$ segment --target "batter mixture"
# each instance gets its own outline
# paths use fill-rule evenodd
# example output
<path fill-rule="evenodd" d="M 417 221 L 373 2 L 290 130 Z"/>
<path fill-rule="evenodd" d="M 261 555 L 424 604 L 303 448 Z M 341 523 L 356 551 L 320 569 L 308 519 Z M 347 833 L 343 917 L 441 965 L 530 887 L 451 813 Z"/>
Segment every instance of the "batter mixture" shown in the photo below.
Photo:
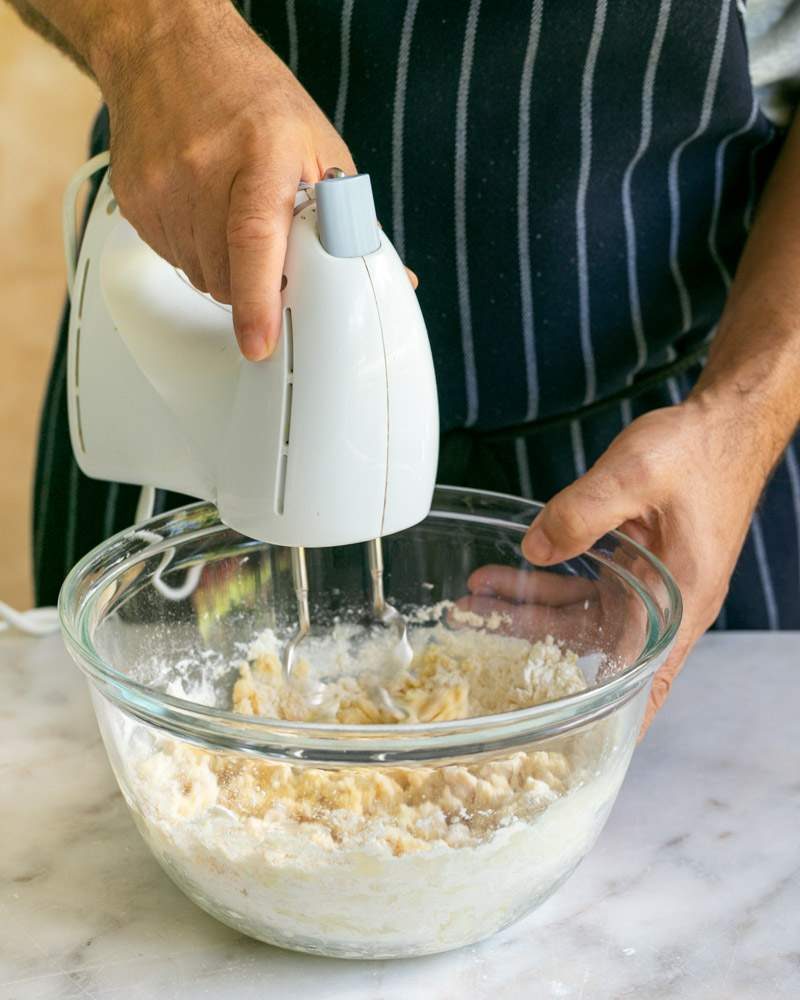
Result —
<path fill-rule="evenodd" d="M 435 766 L 322 768 L 206 751 L 160 737 L 139 756 L 133 771 L 139 826 L 171 876 L 205 908 L 247 933 L 279 944 L 346 955 L 414 954 L 457 946 L 488 935 L 526 910 L 571 870 L 595 838 L 624 774 L 628 755 L 611 753 L 613 732 L 603 723 L 583 736 L 564 738 L 543 750 L 517 751 L 502 758 Z M 391 680 L 388 690 L 413 723 L 452 720 L 522 709 L 586 688 L 576 655 L 549 638 L 534 645 L 484 629 L 438 627 L 419 632 L 411 666 Z M 239 667 L 230 705 L 237 713 L 309 722 L 390 723 L 396 721 L 374 698 L 374 663 L 386 655 L 385 644 L 359 650 L 360 671 L 354 674 L 347 632 L 307 643 L 290 685 L 283 681 L 275 636 L 268 632 L 256 639 Z M 606 758 L 615 760 L 612 770 L 600 765 Z"/>

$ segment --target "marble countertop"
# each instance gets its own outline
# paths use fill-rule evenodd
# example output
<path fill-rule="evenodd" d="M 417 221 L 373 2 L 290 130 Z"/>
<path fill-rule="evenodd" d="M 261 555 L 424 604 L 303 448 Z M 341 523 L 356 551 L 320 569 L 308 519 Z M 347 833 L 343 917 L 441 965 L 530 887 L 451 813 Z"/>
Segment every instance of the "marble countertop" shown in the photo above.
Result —
<path fill-rule="evenodd" d="M 484 944 L 441 956 L 399 962 L 342 962 L 284 952 L 243 938 L 199 911 L 164 876 L 135 831 L 107 764 L 84 683 L 56 638 L 36 641 L 0 637 L 0 766 L 2 797 L 0 825 L 0 998 L 19 1000 L 54 998 L 274 998 L 278 1000 L 474 1000 L 515 998 L 759 1000 L 800 996 L 800 634 L 732 634 L 708 635 L 693 654 L 668 703 L 635 756 L 618 801 L 597 846 L 568 883 L 536 913 Z"/>

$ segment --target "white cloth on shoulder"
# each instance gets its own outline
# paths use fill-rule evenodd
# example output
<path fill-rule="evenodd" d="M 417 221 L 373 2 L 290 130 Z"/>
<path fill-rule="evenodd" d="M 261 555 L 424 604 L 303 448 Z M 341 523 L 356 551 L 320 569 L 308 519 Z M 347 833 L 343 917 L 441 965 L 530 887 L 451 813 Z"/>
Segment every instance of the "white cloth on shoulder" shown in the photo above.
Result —
<path fill-rule="evenodd" d="M 766 116 L 779 125 L 788 125 L 800 100 L 800 0 L 748 0 L 744 13 L 744 18 L 749 50 L 750 74 L 760 104 Z"/>

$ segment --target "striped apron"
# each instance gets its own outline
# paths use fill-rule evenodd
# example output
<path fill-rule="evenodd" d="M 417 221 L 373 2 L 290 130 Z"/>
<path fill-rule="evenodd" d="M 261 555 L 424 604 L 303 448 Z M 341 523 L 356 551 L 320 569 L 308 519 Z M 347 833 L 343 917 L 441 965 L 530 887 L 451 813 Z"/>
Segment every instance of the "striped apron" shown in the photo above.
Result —
<path fill-rule="evenodd" d="M 585 471 L 626 424 L 645 411 L 680 401 L 692 388 L 723 306 L 761 192 L 783 138 L 761 113 L 751 90 L 742 17 L 733 0 L 613 0 L 285 0 L 242 2 L 241 11 L 285 61 L 345 137 L 361 170 L 371 173 L 379 216 L 405 261 L 420 274 L 419 296 L 433 348 L 440 399 L 442 440 L 439 480 L 547 499 Z M 66 571 L 82 552 L 132 521 L 137 490 L 83 478 L 70 452 L 64 384 L 66 323 L 62 324 L 43 420 L 36 480 L 34 558 L 38 602 L 52 602 Z M 796 438 L 771 479 L 746 541 L 719 623 L 731 628 L 800 628 L 800 443 Z M 93 151 L 108 145 L 107 118 L 101 114 L 93 134 Z M 177 498 L 160 495 L 160 508 L 172 506 Z"/>

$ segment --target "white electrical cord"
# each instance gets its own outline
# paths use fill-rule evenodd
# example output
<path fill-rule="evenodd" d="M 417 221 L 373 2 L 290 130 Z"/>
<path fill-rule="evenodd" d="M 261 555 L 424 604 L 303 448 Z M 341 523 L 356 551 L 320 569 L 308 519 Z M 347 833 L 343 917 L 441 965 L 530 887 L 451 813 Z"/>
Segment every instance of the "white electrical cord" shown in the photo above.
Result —
<path fill-rule="evenodd" d="M 154 588 L 166 599 L 172 601 L 181 601 L 191 596 L 197 586 L 204 567 L 203 563 L 193 565 L 187 570 L 185 580 L 180 586 L 174 587 L 164 581 L 161 575 L 171 562 L 174 556 L 175 548 L 169 548 L 163 554 L 159 565 L 154 572 L 151 581 Z M 163 537 L 155 532 L 151 532 L 145 529 L 138 529 L 134 531 L 135 536 L 152 543 L 158 543 L 163 541 Z"/>
<path fill-rule="evenodd" d="M 71 298 L 75 277 L 75 269 L 78 253 L 78 222 L 76 212 L 78 195 L 81 188 L 91 175 L 109 163 L 109 152 L 105 151 L 92 158 L 78 170 L 70 181 L 64 195 L 62 206 L 62 225 L 67 275 L 67 285 L 68 293 Z M 0 601 L 0 633 L 14 631 L 26 636 L 41 637 L 54 633 L 59 627 L 58 615 L 56 607 L 43 607 L 21 612 Z"/>
<path fill-rule="evenodd" d="M 153 586 L 162 596 L 171 601 L 181 601 L 191 596 L 198 584 L 203 568 L 203 564 L 196 564 L 188 569 L 184 582 L 178 588 L 167 584 L 161 576 L 174 557 L 174 548 L 170 548 L 163 553 L 161 561 L 154 573 L 152 579 Z M 152 516 L 155 499 L 155 488 L 143 485 L 140 495 L 134 520 L 138 524 L 147 520 Z M 147 542 L 156 543 L 163 541 L 162 535 L 143 529 L 138 529 L 133 533 Z"/>
<path fill-rule="evenodd" d="M 56 607 L 43 607 L 21 612 L 0 601 L 0 634 L 7 631 L 12 631 L 31 637 L 43 637 L 51 634 L 58 630 L 59 625 Z"/>
<path fill-rule="evenodd" d="M 0 600 L 0 634 L 7 632 L 16 632 L 23 636 L 42 637 L 55 633 L 59 627 L 58 610 L 54 607 L 44 607 L 31 609 L 27 611 L 18 611 Z M 192 566 L 187 572 L 183 584 L 178 587 L 173 587 L 163 581 L 162 574 L 174 557 L 174 549 L 169 549 L 163 553 L 161 561 L 152 578 L 153 586 L 162 596 L 171 601 L 180 601 L 189 597 L 197 587 L 203 568 L 202 564 Z M 141 490 L 135 516 L 135 520 L 137 524 L 147 520 L 152 516 L 155 499 L 155 489 L 150 486 L 143 486 Z M 134 533 L 148 542 L 157 543 L 163 540 L 161 535 L 142 529 Z"/>
<path fill-rule="evenodd" d="M 109 164 L 110 155 L 108 150 L 98 154 L 85 163 L 72 177 L 65 191 L 62 203 L 62 226 L 67 276 L 67 287 L 68 293 L 71 299 L 74 284 L 79 242 L 77 211 L 77 200 L 80 190 L 85 182 L 98 170 Z"/>
<path fill-rule="evenodd" d="M 155 500 L 155 488 L 151 486 L 142 486 L 139 497 L 135 513 L 134 523 L 139 524 L 153 516 Z"/>

